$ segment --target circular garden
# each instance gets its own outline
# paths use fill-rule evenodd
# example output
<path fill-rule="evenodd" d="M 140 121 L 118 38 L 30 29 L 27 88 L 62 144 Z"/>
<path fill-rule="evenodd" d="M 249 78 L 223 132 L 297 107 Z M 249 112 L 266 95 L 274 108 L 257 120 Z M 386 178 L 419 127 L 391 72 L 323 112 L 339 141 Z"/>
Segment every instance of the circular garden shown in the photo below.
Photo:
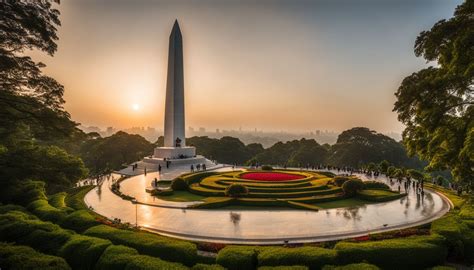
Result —
<path fill-rule="evenodd" d="M 370 181 L 363 181 L 354 177 L 336 176 L 332 173 L 322 172 L 286 170 L 242 170 L 244 171 L 220 172 L 202 172 L 183 175 L 173 180 L 171 187 L 173 191 L 185 192 L 201 197 L 202 203 L 192 205 L 191 208 L 216 208 L 230 206 L 288 207 L 309 210 L 320 210 L 319 204 L 327 202 L 339 201 L 338 207 L 351 206 L 348 199 L 355 199 L 368 202 L 380 202 L 392 200 L 405 196 L 405 194 L 393 191 L 386 185 L 380 182 Z M 165 199 L 173 197 L 173 192 L 157 193 L 160 198 Z M 347 206 L 343 203 L 347 200 Z"/>

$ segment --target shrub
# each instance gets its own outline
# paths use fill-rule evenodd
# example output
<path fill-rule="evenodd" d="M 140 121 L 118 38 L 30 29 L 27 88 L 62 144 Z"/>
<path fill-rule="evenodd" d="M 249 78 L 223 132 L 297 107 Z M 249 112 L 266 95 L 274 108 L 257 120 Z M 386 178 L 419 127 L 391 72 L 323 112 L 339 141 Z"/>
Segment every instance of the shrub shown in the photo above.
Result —
<path fill-rule="evenodd" d="M 15 211 L 26 212 L 27 210 L 23 206 L 12 204 L 9 204 L 5 205 L 0 205 L 0 214 L 4 214 L 11 211 Z"/>
<path fill-rule="evenodd" d="M 306 270 L 310 269 L 306 266 L 296 265 L 292 266 L 263 266 L 258 268 L 258 270 Z"/>
<path fill-rule="evenodd" d="M 378 241 L 373 241 L 356 243 L 348 242 L 339 242 L 335 247 L 338 253 L 338 263 L 343 264 L 362 262 L 366 262 L 374 264 L 384 269 L 420 269 L 443 263 L 447 254 L 447 250 L 443 245 L 445 238 L 435 234 L 431 236 L 414 236 L 401 239 L 393 239 Z"/>
<path fill-rule="evenodd" d="M 73 212 L 65 217 L 61 223 L 61 226 L 66 227 L 64 228 L 72 229 L 78 232 L 82 232 L 91 227 L 98 225 L 100 223 L 86 210 L 79 210 Z"/>
<path fill-rule="evenodd" d="M 351 179 L 351 178 L 343 176 L 335 176 L 333 179 L 334 184 L 337 186 L 342 187 L 343 184 L 347 181 Z"/>
<path fill-rule="evenodd" d="M 158 189 L 155 189 L 151 191 L 151 195 L 156 196 L 169 196 L 174 194 L 174 193 L 173 189 L 166 189 L 162 190 Z"/>
<path fill-rule="evenodd" d="M 354 264 L 347 264 L 349 265 L 340 266 L 328 265 L 323 267 L 322 270 L 379 270 L 380 268 L 374 265 L 366 263 L 356 263 Z"/>
<path fill-rule="evenodd" d="M 146 270 L 155 269 L 178 270 L 186 270 L 190 268 L 186 267 L 179 263 L 174 263 L 161 260 L 161 259 L 144 255 L 137 255 L 130 258 L 131 259 L 125 268 L 125 270 Z"/>
<path fill-rule="evenodd" d="M 70 269 L 69 265 L 66 262 L 63 258 L 43 254 L 36 251 L 30 247 L 24 246 L 16 246 L 4 243 L 0 243 L 0 269 L 48 269 L 55 270 Z"/>
<path fill-rule="evenodd" d="M 66 260 L 72 268 L 79 269 L 93 269 L 96 264 L 104 251 L 107 247 L 111 245 L 110 241 L 98 238 L 81 235 L 77 235 L 72 236 L 70 240 L 62 247 L 58 254 Z"/>
<path fill-rule="evenodd" d="M 143 254 L 155 256 L 168 261 L 181 262 L 187 265 L 191 266 L 195 264 L 197 253 L 196 245 L 190 242 L 172 239 L 154 234 L 142 232 L 136 232 L 128 230 L 117 229 L 106 225 L 100 225 L 90 228 L 83 233 L 86 235 L 107 239 L 118 245 L 123 245 L 131 247 Z"/>
<path fill-rule="evenodd" d="M 255 269 L 257 265 L 257 247 L 247 246 L 228 246 L 219 251 L 216 260 L 216 262 L 221 265 L 230 270 L 250 269 Z"/>
<path fill-rule="evenodd" d="M 192 267 L 192 270 L 225 270 L 225 268 L 219 265 L 215 264 L 210 265 L 206 264 L 197 264 Z"/>
<path fill-rule="evenodd" d="M 57 223 L 61 220 L 66 216 L 66 212 L 50 205 L 47 200 L 43 199 L 39 199 L 41 200 L 36 200 L 32 202 L 28 205 L 27 209 L 39 217 L 44 220 L 53 221 L 51 222 Z"/>
<path fill-rule="evenodd" d="M 28 205 L 30 202 L 41 199 L 45 200 L 46 199 L 45 183 L 41 181 L 36 181 L 29 180 L 25 181 L 20 181 L 15 184 L 9 186 L 5 188 L 0 189 L 0 196 L 3 202 L 15 203 L 22 205 Z"/>
<path fill-rule="evenodd" d="M 336 259 L 337 252 L 333 250 L 316 247 L 287 248 L 281 247 L 273 247 L 271 248 L 266 248 L 262 249 L 258 255 L 258 262 L 259 266 L 270 266 L 289 265 L 287 266 L 296 265 L 303 265 L 308 267 L 311 269 L 321 269 L 324 265 L 329 264 L 334 264 Z"/>
<path fill-rule="evenodd" d="M 342 189 L 344 193 L 345 196 L 351 197 L 356 195 L 357 193 L 357 191 L 361 190 L 363 187 L 363 182 L 359 179 L 354 178 L 349 180 L 348 180 L 342 185 Z"/>
<path fill-rule="evenodd" d="M 389 191 L 390 187 L 388 185 L 382 182 L 374 181 L 364 181 L 363 184 L 363 188 L 366 189 L 388 189 Z"/>
<path fill-rule="evenodd" d="M 60 192 L 53 195 L 49 196 L 48 201 L 51 206 L 58 208 L 66 208 L 65 199 L 67 195 L 67 193 L 65 192 Z"/>
<path fill-rule="evenodd" d="M 432 224 L 431 231 L 445 237 L 449 252 L 450 256 L 461 258 L 464 256 L 464 243 L 465 235 L 470 229 L 463 223 L 459 217 L 452 214 L 448 214 L 440 219 L 435 220 Z"/>
<path fill-rule="evenodd" d="M 274 168 L 269 165 L 263 165 L 261 168 L 262 170 L 269 171 L 274 170 L 272 169 Z"/>
<path fill-rule="evenodd" d="M 474 220 L 474 201 L 469 201 L 463 205 L 459 214 L 459 216 L 463 219 Z"/>
<path fill-rule="evenodd" d="M 406 196 L 406 193 L 400 193 L 389 190 L 383 189 L 365 189 L 357 191 L 357 196 L 361 199 L 369 201 L 378 202 L 383 202 L 397 199 Z"/>
<path fill-rule="evenodd" d="M 177 178 L 176 178 L 172 181 L 171 186 L 172 190 L 178 191 L 179 190 L 187 190 L 188 186 L 185 180 L 179 177 Z"/>
<path fill-rule="evenodd" d="M 225 193 L 226 196 L 235 197 L 241 197 L 247 195 L 249 192 L 247 187 L 241 184 L 231 184 L 226 188 Z"/>
<path fill-rule="evenodd" d="M 84 201 L 84 197 L 88 192 L 94 188 L 94 186 L 82 186 L 84 187 L 79 187 L 72 190 L 68 192 L 68 194 L 65 199 L 65 202 L 67 206 L 77 210 L 85 209 L 85 210 L 89 209 L 87 205 L 86 205 Z"/>
<path fill-rule="evenodd" d="M 127 247 L 122 245 L 109 245 L 102 254 L 98 261 L 96 265 L 96 270 L 107 270 L 124 269 L 131 260 L 133 256 L 138 255 L 138 251 L 132 248 Z"/>

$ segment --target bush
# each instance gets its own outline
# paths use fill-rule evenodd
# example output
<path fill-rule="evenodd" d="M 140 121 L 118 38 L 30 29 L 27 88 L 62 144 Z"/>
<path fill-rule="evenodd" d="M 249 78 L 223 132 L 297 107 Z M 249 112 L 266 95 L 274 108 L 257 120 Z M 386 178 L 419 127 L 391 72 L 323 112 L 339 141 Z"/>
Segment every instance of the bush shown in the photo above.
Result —
<path fill-rule="evenodd" d="M 305 266 L 297 265 L 293 265 L 295 266 L 263 266 L 258 268 L 258 270 L 308 270 L 309 268 Z"/>
<path fill-rule="evenodd" d="M 192 267 L 192 270 L 225 270 L 225 268 L 219 265 L 215 264 L 210 265 L 206 264 L 197 264 Z"/>
<path fill-rule="evenodd" d="M 174 193 L 173 189 L 167 189 L 163 190 L 157 189 L 155 189 L 151 191 L 151 195 L 156 196 L 169 196 L 174 194 Z"/>
<path fill-rule="evenodd" d="M 230 184 L 225 190 L 225 194 L 226 196 L 235 197 L 241 197 L 247 195 L 249 192 L 247 187 L 241 184 Z"/>
<path fill-rule="evenodd" d="M 91 227 L 98 225 L 100 223 L 86 210 L 79 210 L 73 212 L 64 218 L 60 225 L 63 226 L 63 227 L 74 230 L 78 232 L 82 232 Z"/>
<path fill-rule="evenodd" d="M 440 219 L 435 220 L 432 224 L 431 231 L 445 237 L 448 248 L 449 254 L 454 257 L 461 258 L 464 256 L 464 245 L 465 235 L 470 229 L 463 223 L 459 217 L 452 214 L 448 214 Z"/>
<path fill-rule="evenodd" d="M 342 189 L 344 193 L 345 196 L 350 197 L 355 196 L 359 190 L 361 190 L 363 187 L 363 182 L 359 179 L 354 178 L 349 180 L 348 180 L 342 185 Z"/>
<path fill-rule="evenodd" d="M 133 256 L 138 255 L 138 251 L 132 248 L 120 245 L 109 245 L 102 254 L 98 261 L 96 265 L 96 270 L 107 270 L 124 269 L 131 260 Z"/>
<path fill-rule="evenodd" d="M 66 208 L 65 197 L 66 199 L 67 193 L 65 192 L 60 192 L 53 195 L 49 196 L 48 201 L 51 206 L 58 208 Z"/>
<path fill-rule="evenodd" d="M 148 256 L 144 255 L 138 255 L 131 257 L 130 261 L 125 268 L 125 270 L 148 270 L 155 269 L 178 270 L 185 270 L 189 269 L 189 268 L 182 265 L 183 264 L 169 262 L 161 260 L 161 259 Z"/>
<path fill-rule="evenodd" d="M 333 179 L 334 184 L 337 186 L 342 187 L 343 184 L 347 181 L 351 179 L 351 178 L 343 176 L 335 176 Z"/>
<path fill-rule="evenodd" d="M 0 205 L 0 214 L 4 214 L 11 211 L 15 211 L 26 212 L 27 210 L 23 206 L 12 204 L 9 204 L 5 205 Z"/>
<path fill-rule="evenodd" d="M 66 215 L 66 212 L 50 205 L 47 200 L 43 199 L 39 199 L 41 200 L 36 200 L 32 202 L 28 205 L 27 209 L 42 219 L 45 220 L 51 221 L 55 223 L 59 223 Z"/>
<path fill-rule="evenodd" d="M 33 201 L 42 199 L 47 200 L 45 188 L 45 183 L 41 181 L 36 181 L 28 180 L 26 181 L 20 181 L 16 183 L 5 188 L 0 189 L 0 196 L 3 202 L 13 203 L 23 205 L 27 205 Z"/>
<path fill-rule="evenodd" d="M 87 205 L 85 204 L 84 199 L 85 195 L 91 190 L 95 187 L 93 186 L 82 186 L 84 187 L 79 187 L 72 190 L 68 192 L 68 194 L 65 199 L 65 202 L 67 206 L 77 210 L 87 210 L 89 209 Z"/>
<path fill-rule="evenodd" d="M 106 225 L 99 225 L 90 228 L 83 233 L 87 235 L 107 239 L 118 245 L 123 245 L 131 247 L 135 249 L 142 254 L 159 257 L 164 260 L 177 262 L 181 262 L 187 265 L 191 266 L 195 264 L 197 256 L 197 250 L 196 245 L 190 242 L 172 239 L 154 234 L 142 232 L 136 232 L 128 230 L 117 229 Z"/>
<path fill-rule="evenodd" d="M 386 184 L 382 182 L 374 181 L 364 181 L 363 184 L 363 188 L 366 189 L 386 189 L 390 190 L 390 187 Z"/>
<path fill-rule="evenodd" d="M 70 269 L 69 265 L 66 262 L 63 258 L 43 254 L 36 251 L 30 247 L 24 246 L 16 246 L 4 243 L 0 243 L 0 268 L 3 269 L 48 269 L 55 270 Z"/>
<path fill-rule="evenodd" d="M 361 199 L 368 201 L 377 202 L 383 202 L 397 199 L 406 196 L 406 193 L 400 193 L 389 190 L 383 189 L 364 189 L 357 192 L 357 196 Z"/>
<path fill-rule="evenodd" d="M 258 262 L 259 266 L 272 266 L 289 265 L 287 266 L 296 265 L 303 265 L 309 267 L 309 269 L 320 269 L 327 264 L 334 264 L 336 259 L 337 252 L 333 250 L 316 247 L 287 248 L 282 247 L 274 247 L 262 249 L 258 255 Z"/>
<path fill-rule="evenodd" d="M 98 238 L 81 235 L 77 235 L 72 236 L 70 240 L 62 247 L 58 254 L 66 260 L 72 268 L 79 269 L 93 269 L 96 264 L 101 256 L 105 249 L 112 244 L 110 241 Z"/>
<path fill-rule="evenodd" d="M 230 270 L 255 269 L 257 265 L 257 247 L 247 246 L 228 246 L 219 251 L 216 260 L 216 262 L 221 265 Z"/>
<path fill-rule="evenodd" d="M 187 190 L 188 186 L 185 180 L 179 177 L 173 180 L 171 184 L 171 188 L 176 191 L 181 190 Z"/>
<path fill-rule="evenodd" d="M 355 264 L 347 264 L 349 265 L 340 266 L 328 265 L 323 267 L 322 270 L 379 270 L 380 268 L 374 265 L 365 263 L 357 263 Z"/>
<path fill-rule="evenodd" d="M 268 165 L 263 165 L 261 168 L 262 170 L 267 171 L 272 171 L 273 169 L 274 168 Z"/>
<path fill-rule="evenodd" d="M 339 264 L 344 264 L 362 262 L 367 262 L 378 266 L 384 269 L 420 269 L 444 263 L 447 253 L 446 247 L 443 246 L 444 238 L 438 235 L 430 236 L 414 236 L 401 239 L 393 239 L 378 241 L 362 242 L 358 243 L 346 242 L 339 242 L 335 247 L 338 253 L 338 260 Z"/>
<path fill-rule="evenodd" d="M 463 205 L 459 214 L 459 215 L 462 219 L 473 220 L 474 220 L 474 201 L 468 201 Z"/>

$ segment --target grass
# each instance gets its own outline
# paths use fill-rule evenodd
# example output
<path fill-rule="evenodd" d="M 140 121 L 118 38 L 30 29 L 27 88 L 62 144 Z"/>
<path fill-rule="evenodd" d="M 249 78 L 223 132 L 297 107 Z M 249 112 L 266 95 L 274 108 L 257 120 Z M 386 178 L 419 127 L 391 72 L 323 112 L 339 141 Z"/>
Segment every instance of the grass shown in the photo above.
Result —
<path fill-rule="evenodd" d="M 338 200 L 333 201 L 317 203 L 313 203 L 312 205 L 316 206 L 322 209 L 341 208 L 345 207 L 360 206 L 371 204 L 371 202 L 367 202 L 367 201 L 355 198 L 350 198 L 346 199 Z"/>

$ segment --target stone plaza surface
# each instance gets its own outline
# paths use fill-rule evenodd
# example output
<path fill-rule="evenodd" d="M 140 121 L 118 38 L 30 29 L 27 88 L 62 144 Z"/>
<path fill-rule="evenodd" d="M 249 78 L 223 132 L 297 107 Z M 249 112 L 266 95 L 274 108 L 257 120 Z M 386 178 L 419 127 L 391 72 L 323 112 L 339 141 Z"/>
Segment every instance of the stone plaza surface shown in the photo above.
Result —
<path fill-rule="evenodd" d="M 87 205 L 91 206 L 96 212 L 110 218 L 119 218 L 124 222 L 136 223 L 135 216 L 138 215 L 138 225 L 145 229 L 168 236 L 190 240 L 242 244 L 282 244 L 286 239 L 291 243 L 298 243 L 334 240 L 365 235 L 372 233 L 405 228 L 428 223 L 444 215 L 450 208 L 450 202 L 445 197 L 427 189 L 422 200 L 411 189 L 406 197 L 385 203 L 369 204 L 363 206 L 322 210 L 318 211 L 269 209 L 261 210 L 197 209 L 185 209 L 186 206 L 196 202 L 170 202 L 156 199 L 145 193 L 144 188 L 154 176 L 150 175 L 145 176 L 139 175 L 122 182 L 121 192 L 136 195 L 138 200 L 148 204 L 133 204 L 129 201 L 123 200 L 111 192 L 108 186 L 112 182 L 104 182 L 102 187 L 94 189 L 86 195 L 85 200 Z M 188 172 L 189 168 L 177 167 L 172 169 L 173 176 Z M 371 178 L 364 175 L 356 175 L 365 180 L 375 180 L 389 182 L 385 177 Z M 220 171 L 233 170 L 227 167 L 218 169 Z M 396 189 L 399 184 L 394 184 L 391 188 Z"/>

